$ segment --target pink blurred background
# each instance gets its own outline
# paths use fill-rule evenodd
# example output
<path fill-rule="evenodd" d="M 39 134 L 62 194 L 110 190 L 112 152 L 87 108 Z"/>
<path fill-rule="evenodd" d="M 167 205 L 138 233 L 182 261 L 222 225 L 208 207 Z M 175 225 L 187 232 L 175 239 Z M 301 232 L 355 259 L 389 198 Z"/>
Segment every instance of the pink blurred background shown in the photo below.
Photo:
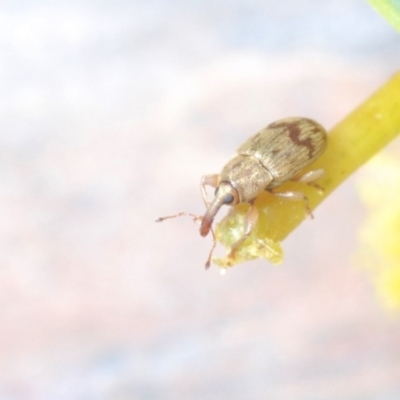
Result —
<path fill-rule="evenodd" d="M 205 273 L 203 266 L 212 240 L 202 238 L 189 218 L 154 224 L 154 218 L 179 211 L 204 212 L 198 184 L 202 174 L 217 172 L 242 142 L 263 126 L 282 117 L 296 115 L 314 118 L 329 129 L 399 69 L 400 37 L 364 0 L 292 1 L 126 1 L 16 2 L 5 0 L 0 11 L 0 141 L 0 400 L 123 400 L 228 399 L 359 400 L 400 398 L 400 319 L 392 318 L 380 305 L 367 275 L 354 264 L 359 228 L 366 214 L 351 179 L 330 196 L 314 214 L 283 243 L 286 255 L 284 264 L 277 267 L 259 260 L 230 269 L 224 277 L 215 266 Z"/>

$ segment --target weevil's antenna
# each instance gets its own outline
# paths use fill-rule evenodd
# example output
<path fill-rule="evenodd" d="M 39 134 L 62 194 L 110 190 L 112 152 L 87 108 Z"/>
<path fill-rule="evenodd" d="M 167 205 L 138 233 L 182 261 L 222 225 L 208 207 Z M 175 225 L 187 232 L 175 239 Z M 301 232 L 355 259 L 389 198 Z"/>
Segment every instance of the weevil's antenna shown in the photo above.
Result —
<path fill-rule="evenodd" d="M 155 222 L 161 222 L 168 219 L 171 219 L 183 216 L 187 216 L 192 217 L 194 222 L 202 221 L 203 220 L 203 216 L 196 215 L 192 213 L 186 212 L 181 212 L 174 215 L 156 218 Z M 210 267 L 212 255 L 215 249 L 217 244 L 216 237 L 214 231 L 210 225 L 210 230 L 212 234 L 213 240 L 213 244 L 206 262 L 205 265 L 206 270 Z"/>
<path fill-rule="evenodd" d="M 155 221 L 156 222 L 161 222 L 167 219 L 171 219 L 183 216 L 189 216 L 193 218 L 194 222 L 201 221 L 203 217 L 198 215 L 193 214 L 188 212 L 181 212 L 179 213 L 174 215 L 162 217 L 157 218 Z"/>

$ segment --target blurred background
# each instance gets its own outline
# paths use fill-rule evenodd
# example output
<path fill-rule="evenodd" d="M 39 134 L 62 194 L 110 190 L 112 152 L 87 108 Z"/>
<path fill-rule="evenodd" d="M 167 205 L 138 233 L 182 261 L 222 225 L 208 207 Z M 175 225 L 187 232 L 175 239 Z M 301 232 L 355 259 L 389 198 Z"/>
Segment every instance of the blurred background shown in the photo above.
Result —
<path fill-rule="evenodd" d="M 37 2 L 2 0 L 0 20 L 0 400 L 45 400 L 230 399 L 359 400 L 400 398 L 400 318 L 393 318 L 380 304 L 369 278 L 355 261 L 358 232 L 366 214 L 355 187 L 356 175 L 331 195 L 316 211 L 314 221 L 306 220 L 283 244 L 287 258 L 280 267 L 259 260 L 232 268 L 223 277 L 215 266 L 205 273 L 204 265 L 212 240 L 199 237 L 198 228 L 188 217 L 155 224 L 155 218 L 184 210 L 200 214 L 204 211 L 198 183 L 202 174 L 218 172 L 240 144 L 259 129 L 278 118 L 295 115 L 312 117 L 330 129 L 399 69 L 400 37 L 364 0 L 293 1 L 144 0 Z"/>

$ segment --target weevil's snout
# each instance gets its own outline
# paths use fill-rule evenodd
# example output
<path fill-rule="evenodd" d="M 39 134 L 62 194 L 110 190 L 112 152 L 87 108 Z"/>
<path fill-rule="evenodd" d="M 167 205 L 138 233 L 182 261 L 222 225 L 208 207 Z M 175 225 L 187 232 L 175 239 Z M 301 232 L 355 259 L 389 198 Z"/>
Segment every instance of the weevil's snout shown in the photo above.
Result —
<path fill-rule="evenodd" d="M 207 215 L 207 212 L 206 214 L 202 219 L 201 225 L 200 228 L 200 233 L 203 237 L 207 236 L 211 228 L 214 217 L 211 216 L 211 217 Z"/>
<path fill-rule="evenodd" d="M 202 220 L 200 228 L 200 233 L 202 237 L 207 236 L 211 228 L 213 221 L 215 217 L 222 205 L 234 205 L 239 203 L 239 196 L 237 191 L 232 185 L 227 182 L 221 182 L 217 188 L 215 192 L 215 197 L 214 199 L 208 208 Z"/>

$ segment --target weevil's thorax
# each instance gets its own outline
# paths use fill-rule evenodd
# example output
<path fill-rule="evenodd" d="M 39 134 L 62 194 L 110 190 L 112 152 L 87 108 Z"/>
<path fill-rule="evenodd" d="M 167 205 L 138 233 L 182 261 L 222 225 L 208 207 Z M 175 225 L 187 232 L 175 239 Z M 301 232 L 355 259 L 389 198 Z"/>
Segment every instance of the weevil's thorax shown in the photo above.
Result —
<path fill-rule="evenodd" d="M 251 156 L 243 155 L 238 155 L 229 161 L 225 166 L 221 172 L 219 182 L 228 182 L 238 191 L 240 202 L 249 202 L 256 198 L 258 194 L 264 190 L 272 180 L 272 176 L 261 164 L 257 159 Z"/>

